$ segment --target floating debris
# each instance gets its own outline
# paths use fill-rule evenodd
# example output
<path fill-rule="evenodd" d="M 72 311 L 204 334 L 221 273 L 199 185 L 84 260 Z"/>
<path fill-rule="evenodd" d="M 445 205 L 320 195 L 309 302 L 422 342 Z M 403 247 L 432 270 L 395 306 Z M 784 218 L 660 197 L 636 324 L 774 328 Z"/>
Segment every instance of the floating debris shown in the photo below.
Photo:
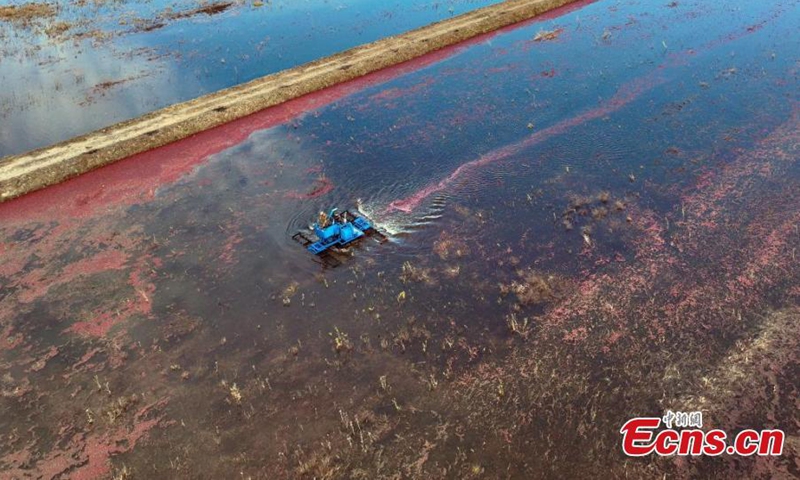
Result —
<path fill-rule="evenodd" d="M 231 398 L 236 404 L 240 404 L 242 400 L 243 397 L 241 391 L 235 382 L 230 386 L 229 391 L 229 393 Z"/>
<path fill-rule="evenodd" d="M 556 39 L 560 36 L 563 31 L 563 28 L 557 28 L 552 30 L 541 30 L 535 35 L 533 40 L 536 42 L 547 41 L 551 41 Z"/>
<path fill-rule="evenodd" d="M 529 322 L 527 317 L 522 319 L 521 321 L 517 319 L 517 315 L 513 312 L 506 317 L 506 322 L 510 331 L 514 334 L 521 336 L 523 338 L 527 338 L 529 333 Z"/>
<path fill-rule="evenodd" d="M 338 327 L 334 327 L 334 332 L 328 335 L 332 337 L 334 344 L 334 350 L 339 353 L 346 351 L 352 350 L 353 346 L 349 339 L 347 334 L 341 331 Z"/>

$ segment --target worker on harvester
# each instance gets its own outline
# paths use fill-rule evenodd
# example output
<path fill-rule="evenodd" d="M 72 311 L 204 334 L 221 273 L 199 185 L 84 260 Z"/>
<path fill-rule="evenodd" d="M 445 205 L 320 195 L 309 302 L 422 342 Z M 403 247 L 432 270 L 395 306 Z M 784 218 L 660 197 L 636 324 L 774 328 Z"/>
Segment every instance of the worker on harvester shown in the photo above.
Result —
<path fill-rule="evenodd" d="M 333 208 L 327 215 L 324 211 L 320 211 L 317 224 L 318 224 L 320 228 L 324 228 L 334 223 L 344 223 L 343 219 L 341 215 L 337 213 L 338 208 Z"/>
<path fill-rule="evenodd" d="M 318 220 L 318 225 L 322 228 L 328 227 L 330 218 L 329 217 L 324 211 L 320 211 L 319 213 Z"/>

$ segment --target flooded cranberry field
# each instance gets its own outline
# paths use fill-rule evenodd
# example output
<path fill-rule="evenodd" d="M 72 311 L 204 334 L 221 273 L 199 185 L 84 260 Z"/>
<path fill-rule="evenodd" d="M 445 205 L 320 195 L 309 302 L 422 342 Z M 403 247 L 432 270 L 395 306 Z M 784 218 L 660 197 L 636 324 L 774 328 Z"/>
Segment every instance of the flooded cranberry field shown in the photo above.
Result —
<path fill-rule="evenodd" d="M 800 1 L 585 1 L 555 14 L 317 93 L 0 205 L 0 478 L 795 478 L 800 475 L 800 265 L 797 258 L 800 239 L 800 99 L 798 93 Z M 619 428 L 631 417 L 660 417 L 666 410 L 703 412 L 703 429 L 782 429 L 786 436 L 781 456 L 624 456 Z M 390 237 L 384 244 L 368 239 L 335 255 L 339 266 L 321 264 L 291 238 L 331 207 L 358 209 Z"/>
<path fill-rule="evenodd" d="M 69 0 L 56 2 L 0 0 L 0 119 L 0 157 L 43 147 L 176 103 L 286 69 L 372 41 L 394 35 L 497 2 L 493 0 L 414 0 L 373 2 L 362 0 L 209 0 Z"/>

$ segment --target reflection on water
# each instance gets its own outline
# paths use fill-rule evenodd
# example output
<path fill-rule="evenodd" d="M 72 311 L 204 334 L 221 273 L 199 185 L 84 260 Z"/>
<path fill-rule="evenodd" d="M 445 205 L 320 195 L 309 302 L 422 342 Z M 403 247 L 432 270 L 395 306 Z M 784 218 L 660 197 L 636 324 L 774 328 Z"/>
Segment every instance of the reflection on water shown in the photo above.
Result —
<path fill-rule="evenodd" d="M 266 75 L 480 7 L 492 4 L 495 0 L 433 2 L 426 0 L 399 2 L 370 2 L 361 0 L 327 1 L 209 2 L 225 8 L 198 7 L 195 2 L 178 0 L 136 1 L 117 2 L 62 2 L 53 15 L 22 22 L 2 22 L 0 65 L 0 119 L 0 157 L 49 145 L 163 107 Z"/>
<path fill-rule="evenodd" d="M 91 48 L 76 48 L 71 45 L 53 45 L 43 40 L 37 47 L 38 54 L 62 60 L 42 65 L 29 61 L 5 61 L 0 69 L 0 81 L 5 87 L 0 95 L 0 110 L 3 120 L 0 124 L 0 156 L 49 145 L 86 132 L 152 111 L 157 108 L 181 100 L 181 90 L 192 88 L 199 89 L 199 82 L 190 78 L 182 85 L 177 84 L 174 79 L 177 69 L 169 63 L 135 54 L 119 54 Z"/>
<path fill-rule="evenodd" d="M 247 139 L 204 160 L 190 173 L 156 183 L 148 194 L 127 206 L 110 195 L 64 188 L 56 206 L 45 193 L 0 205 L 0 320 L 0 360 L 10 372 L 0 379 L 3 391 L 1 466 L 17 476 L 61 472 L 159 477 L 352 478 L 757 477 L 797 476 L 797 319 L 798 129 L 795 28 L 800 12 L 798 2 L 758 3 L 741 1 L 716 6 L 703 2 L 598 2 L 559 18 L 515 29 L 414 72 L 352 94 Z M 619 427 L 633 415 L 658 416 L 665 410 L 702 410 L 707 424 L 734 432 L 747 428 L 783 428 L 789 440 L 782 457 L 625 459 L 620 452 Z M 320 210 L 357 207 L 393 235 L 384 245 L 367 242 L 340 254 L 342 266 L 327 269 L 291 240 Z M 564 29 L 554 41 L 534 42 L 537 31 Z M 110 190 L 126 181 L 99 171 Z"/>

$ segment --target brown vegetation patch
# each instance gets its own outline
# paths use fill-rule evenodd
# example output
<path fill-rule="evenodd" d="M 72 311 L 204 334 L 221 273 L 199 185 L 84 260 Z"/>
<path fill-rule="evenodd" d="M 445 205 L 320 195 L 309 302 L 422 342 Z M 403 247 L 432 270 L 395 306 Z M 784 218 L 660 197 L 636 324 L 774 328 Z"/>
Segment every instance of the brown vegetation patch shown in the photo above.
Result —
<path fill-rule="evenodd" d="M 218 14 L 223 12 L 230 8 L 233 4 L 232 2 L 216 2 L 189 10 L 178 12 L 168 12 L 163 15 L 167 19 L 172 20 L 188 18 L 201 14 L 212 15 Z"/>
<path fill-rule="evenodd" d="M 53 38 L 57 38 L 61 36 L 71 28 L 71 26 L 68 22 L 62 21 L 57 21 L 49 25 L 45 30 L 46 36 Z"/>
<path fill-rule="evenodd" d="M 513 281 L 509 284 L 500 286 L 501 294 L 506 295 L 513 292 L 517 297 L 518 303 L 523 306 L 542 305 L 558 299 L 562 297 L 566 289 L 567 285 L 565 280 L 557 276 L 544 274 L 534 270 L 518 271 L 520 281 Z"/>
<path fill-rule="evenodd" d="M 461 258 L 469 254 L 470 250 L 468 246 L 464 241 L 449 233 L 443 231 L 438 240 L 434 241 L 433 250 L 442 260 L 455 259 Z"/>
<path fill-rule="evenodd" d="M 557 39 L 563 31 L 562 27 L 549 31 L 545 30 L 539 31 L 535 36 L 533 40 L 537 42 L 545 41 L 549 41 Z"/>
<path fill-rule="evenodd" d="M 591 223 L 602 221 L 613 214 L 624 211 L 628 205 L 621 199 L 614 199 L 609 191 L 602 191 L 595 196 L 575 195 L 570 196 L 568 205 L 561 214 L 561 221 L 563 228 L 567 231 L 571 231 L 577 226 L 583 224 L 582 233 L 588 235 Z"/>
<path fill-rule="evenodd" d="M 0 6 L 0 20 L 24 24 L 28 24 L 37 19 L 45 18 L 54 16 L 56 12 L 54 8 L 50 4 L 42 3 L 27 3 L 22 5 Z"/>
<path fill-rule="evenodd" d="M 431 269 L 414 266 L 408 261 L 402 265 L 402 271 L 400 278 L 403 283 L 414 282 L 421 282 L 427 284 L 434 284 L 435 282 L 431 275 Z"/>

